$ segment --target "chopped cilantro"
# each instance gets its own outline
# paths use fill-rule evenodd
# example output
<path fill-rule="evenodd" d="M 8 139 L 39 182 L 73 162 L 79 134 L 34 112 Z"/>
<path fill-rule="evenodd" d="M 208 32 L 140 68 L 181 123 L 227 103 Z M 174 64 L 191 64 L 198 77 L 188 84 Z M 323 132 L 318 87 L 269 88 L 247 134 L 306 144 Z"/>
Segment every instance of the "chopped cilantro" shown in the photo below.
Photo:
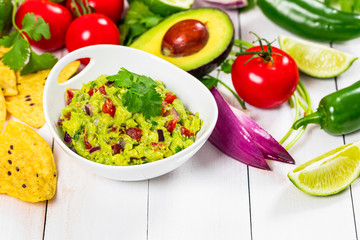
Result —
<path fill-rule="evenodd" d="M 127 89 L 122 98 L 122 102 L 129 112 L 135 113 L 140 112 L 147 118 L 158 116 L 161 112 L 162 106 L 161 104 L 163 100 L 160 94 L 156 90 L 157 83 L 149 77 L 143 75 L 139 75 L 122 68 L 116 75 L 110 76 L 106 78 L 110 81 L 114 81 L 115 86 Z"/>
<path fill-rule="evenodd" d="M 180 146 L 177 146 L 175 149 L 175 153 L 177 153 L 183 150 Z"/>

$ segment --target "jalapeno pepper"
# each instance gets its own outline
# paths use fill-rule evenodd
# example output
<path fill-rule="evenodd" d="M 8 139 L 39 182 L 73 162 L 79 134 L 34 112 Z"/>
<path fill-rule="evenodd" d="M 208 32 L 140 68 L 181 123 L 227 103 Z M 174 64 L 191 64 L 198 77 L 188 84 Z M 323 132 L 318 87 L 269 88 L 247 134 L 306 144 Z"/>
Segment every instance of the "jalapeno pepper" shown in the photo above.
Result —
<path fill-rule="evenodd" d="M 360 15 L 339 11 L 320 2 L 315 0 L 258 0 L 258 4 L 263 13 L 271 20 L 280 26 L 296 34 L 309 38 L 322 41 L 343 41 L 355 38 L 360 36 Z"/>
<path fill-rule="evenodd" d="M 293 128 L 297 129 L 302 126 L 307 124 L 312 123 L 320 124 L 321 128 L 325 130 L 328 133 L 334 135 L 338 135 L 350 133 L 360 129 L 360 81 L 357 82 L 347 87 L 323 97 L 320 102 L 317 111 L 298 120 L 293 124 Z"/>
<path fill-rule="evenodd" d="M 11 27 L 11 19 L 13 6 L 11 0 L 0 0 L 0 37 L 7 34 L 9 31 Z"/>

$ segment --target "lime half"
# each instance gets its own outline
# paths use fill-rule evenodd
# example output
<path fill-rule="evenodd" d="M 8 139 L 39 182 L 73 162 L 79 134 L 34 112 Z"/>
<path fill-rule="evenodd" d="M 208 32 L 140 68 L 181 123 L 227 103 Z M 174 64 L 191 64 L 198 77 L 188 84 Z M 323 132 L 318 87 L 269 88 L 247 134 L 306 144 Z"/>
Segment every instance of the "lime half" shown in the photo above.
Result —
<path fill-rule="evenodd" d="M 335 194 L 343 190 L 347 187 L 359 176 L 360 170 L 360 141 L 358 141 L 335 149 L 314 159 L 299 166 L 287 174 L 289 178 L 294 184 L 298 188 L 304 192 L 312 195 L 325 196 Z"/>
<path fill-rule="evenodd" d="M 296 38 L 289 37 L 281 35 L 279 37 L 279 42 L 281 49 L 288 53 L 296 62 L 300 71 L 310 76 L 318 78 L 331 78 L 339 75 L 348 69 L 351 65 L 357 58 L 351 55 L 329 47 L 324 46 L 319 44 Z"/>
<path fill-rule="evenodd" d="M 194 0 L 140 0 L 148 6 L 151 11 L 160 15 L 164 16 L 168 16 L 172 14 L 180 11 L 187 10 L 191 8 L 194 2 Z"/>

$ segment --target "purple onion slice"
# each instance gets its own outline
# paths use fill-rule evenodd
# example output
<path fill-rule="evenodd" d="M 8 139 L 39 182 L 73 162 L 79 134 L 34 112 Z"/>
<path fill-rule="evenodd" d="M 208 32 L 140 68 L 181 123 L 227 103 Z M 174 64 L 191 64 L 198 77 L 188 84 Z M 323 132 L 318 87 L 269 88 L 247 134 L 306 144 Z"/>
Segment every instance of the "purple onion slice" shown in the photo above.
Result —
<path fill-rule="evenodd" d="M 85 104 L 85 110 L 88 115 L 92 116 L 93 115 L 93 111 L 95 107 L 93 105 L 89 104 Z"/>
<path fill-rule="evenodd" d="M 220 150 L 229 156 L 247 165 L 255 167 L 262 169 L 270 170 L 270 169 L 263 155 L 257 145 L 254 141 L 241 122 L 240 122 L 232 111 L 227 103 L 217 90 L 216 88 L 212 88 L 211 91 L 216 101 L 218 108 L 219 113 L 217 122 L 215 127 L 210 137 L 209 136 L 209 141 Z"/>
<path fill-rule="evenodd" d="M 165 141 L 164 137 L 163 130 L 159 129 L 157 130 L 158 136 L 158 141 L 160 142 L 164 142 Z"/>
<path fill-rule="evenodd" d="M 295 162 L 291 155 L 286 151 L 284 147 L 280 144 L 266 131 L 262 128 L 253 120 L 239 109 L 234 107 L 230 106 L 231 109 L 235 115 L 242 124 L 246 129 L 251 136 L 254 142 L 255 142 L 265 158 L 266 159 L 283 162 L 287 163 L 294 164 Z"/>
<path fill-rule="evenodd" d="M 101 150 L 101 147 L 99 146 L 95 147 L 94 146 L 91 150 L 90 148 L 90 154 L 99 150 Z"/>
<path fill-rule="evenodd" d="M 66 131 L 64 137 L 64 142 L 69 143 L 71 143 L 72 139 L 72 138 Z"/>
<path fill-rule="evenodd" d="M 228 9 L 232 9 L 241 8 L 248 6 L 248 1 L 246 0 L 204 0 L 207 2 L 213 5 L 224 8 Z"/>

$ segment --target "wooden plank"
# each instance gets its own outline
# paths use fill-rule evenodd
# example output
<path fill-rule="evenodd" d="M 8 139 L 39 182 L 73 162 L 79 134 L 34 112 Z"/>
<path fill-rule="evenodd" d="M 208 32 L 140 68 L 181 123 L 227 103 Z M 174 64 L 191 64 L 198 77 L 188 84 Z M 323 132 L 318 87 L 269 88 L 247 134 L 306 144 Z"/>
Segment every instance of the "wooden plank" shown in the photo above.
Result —
<path fill-rule="evenodd" d="M 58 186 L 55 198 L 48 202 L 45 239 L 117 239 L 120 237 L 123 239 L 145 239 L 147 228 L 147 203 L 148 185 L 147 181 L 137 182 L 124 182 L 109 180 L 91 173 L 77 164 L 55 143 L 54 152 L 58 169 Z"/>
<path fill-rule="evenodd" d="M 188 162 L 176 170 L 162 177 L 150 180 L 149 195 L 149 239 L 250 239 L 250 230 L 247 182 L 247 170 L 246 166 L 227 157 L 208 142 L 207 142 L 203 148 Z"/>
<path fill-rule="evenodd" d="M 354 83 L 359 80 L 360 70 L 360 62 L 358 58 L 352 65 L 349 69 L 338 77 L 337 78 L 337 84 L 339 90 L 350 85 Z M 354 227 L 354 232 L 356 229 L 357 236 L 357 240 L 360 235 L 359 229 L 360 223 L 360 203 L 359 205 L 360 197 L 360 183 L 358 178 L 354 182 L 348 190 L 351 192 L 352 200 L 354 215 L 354 220 L 356 225 Z M 337 49 L 351 54 L 358 57 L 360 56 L 360 49 L 357 47 L 360 43 L 360 39 L 356 39 L 342 43 L 334 44 L 333 47 Z M 344 143 L 346 144 L 354 142 L 360 140 L 360 132 L 358 131 L 353 133 L 345 135 L 344 138 Z"/>
<path fill-rule="evenodd" d="M 350 192 L 346 191 L 336 196 L 324 198 L 314 197 L 306 194 L 297 189 L 287 178 L 287 173 L 292 170 L 295 166 L 279 163 L 270 163 L 273 170 L 268 172 L 250 168 L 250 191 L 253 239 L 355 239 Z M 317 126 L 309 126 L 303 137 L 290 151 L 297 164 L 303 163 L 323 153 L 343 144 L 342 137 L 333 137 L 325 133 Z M 255 38 L 248 34 L 250 30 L 271 41 L 277 38 L 279 34 L 292 35 L 274 24 L 263 15 L 259 9 L 257 8 L 242 14 L 240 20 L 243 40 L 251 41 Z M 258 117 L 258 122 L 278 139 L 286 132 L 292 121 L 289 122 L 288 115 L 292 111 L 288 106 L 283 106 L 278 109 L 270 110 L 261 110 L 253 108 L 254 115 Z M 308 90 L 312 99 L 314 108 L 316 108 L 319 100 L 326 94 L 335 91 L 335 85 L 333 80 L 326 81 L 309 78 L 302 75 L 301 78 Z M 274 46 L 279 45 L 274 42 Z"/>
<path fill-rule="evenodd" d="M 43 238 L 44 227 L 45 223 L 45 215 L 47 202 L 33 203 L 23 202 L 19 200 L 1 193 L 0 198 L 0 239 L 20 239 L 39 240 Z M 42 128 L 38 129 L 33 129 L 46 140 L 50 147 L 52 147 L 53 138 L 48 130 L 46 124 Z M 11 120 L 20 121 L 8 113 L 7 114 L 7 121 L 11 119 Z M 53 53 L 58 57 L 58 58 L 62 56 L 62 49 Z"/>
<path fill-rule="evenodd" d="M 249 205 L 247 182 L 247 167 L 243 164 L 236 161 L 225 155 L 208 142 L 207 142 L 201 150 L 188 162 L 173 172 L 164 176 L 150 181 L 149 194 L 149 239 L 251 239 L 250 227 Z M 238 15 L 237 11 L 228 11 L 229 15 L 233 21 L 237 35 L 238 33 Z M 236 103 L 229 94 L 223 87 L 219 86 L 219 90 L 232 102 Z M 231 85 L 230 75 L 220 75 L 222 80 Z M 197 2 L 197 7 L 209 6 L 205 3 Z"/>

